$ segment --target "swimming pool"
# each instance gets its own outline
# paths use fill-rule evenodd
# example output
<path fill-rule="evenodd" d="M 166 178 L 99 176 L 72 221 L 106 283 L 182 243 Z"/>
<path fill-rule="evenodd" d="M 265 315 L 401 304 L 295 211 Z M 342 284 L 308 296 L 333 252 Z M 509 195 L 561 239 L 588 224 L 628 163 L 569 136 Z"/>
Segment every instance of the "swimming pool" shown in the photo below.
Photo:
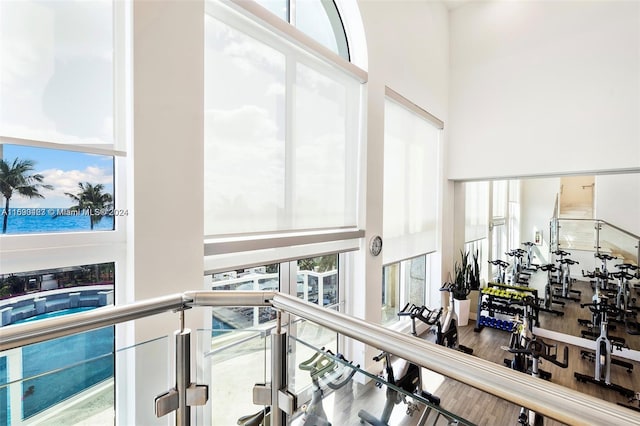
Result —
<path fill-rule="evenodd" d="M 29 418 L 82 391 L 113 376 L 114 370 L 114 327 L 108 327 L 22 347 L 22 418 Z M 3 386 L 0 390 L 0 422 L 10 424 L 12 416 L 8 388 Z M 93 308 L 73 308 L 32 317 L 20 322 L 27 322 L 85 311 Z M 8 382 L 11 361 L 6 357 L 0 357 L 0 387 Z"/>

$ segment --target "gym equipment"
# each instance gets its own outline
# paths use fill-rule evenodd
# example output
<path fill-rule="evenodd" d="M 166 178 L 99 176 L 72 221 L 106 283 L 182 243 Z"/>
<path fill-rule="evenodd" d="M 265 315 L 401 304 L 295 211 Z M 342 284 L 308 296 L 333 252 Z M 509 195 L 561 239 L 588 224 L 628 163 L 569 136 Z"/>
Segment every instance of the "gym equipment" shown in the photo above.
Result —
<path fill-rule="evenodd" d="M 630 405 L 618 402 L 618 405 L 640 412 L 640 392 L 636 392 L 634 396 L 630 398 L 629 398 L 628 402 L 631 403 L 634 401 L 638 401 L 638 406 Z"/>
<path fill-rule="evenodd" d="M 604 253 L 595 253 L 593 256 L 601 260 L 602 264 L 600 271 L 601 271 L 599 285 L 600 290 L 606 292 L 614 291 L 615 289 L 609 288 L 609 284 L 610 274 L 607 267 L 607 262 L 611 260 L 617 259 L 617 257 Z"/>
<path fill-rule="evenodd" d="M 414 394 L 423 398 L 434 405 L 439 405 L 440 398 L 422 390 L 421 374 L 420 367 L 415 364 L 402 360 L 403 364 L 399 369 L 399 374 L 395 374 L 391 359 L 391 355 L 387 352 L 383 352 L 373 358 L 377 362 L 384 360 L 387 383 L 393 386 L 387 386 L 385 403 L 382 414 L 379 419 L 365 410 L 361 410 L 357 413 L 361 423 L 367 423 L 374 426 L 389 426 L 389 420 L 395 406 L 401 402 L 407 405 L 407 415 L 412 415 L 419 408 L 418 404 L 407 400 L 406 396 L 397 389 L 401 389 L 409 394 Z M 432 407 L 427 405 L 417 424 L 424 425 L 431 411 Z M 382 382 L 376 382 L 376 387 L 382 387 Z"/>
<path fill-rule="evenodd" d="M 515 356 L 519 355 L 523 355 L 527 357 L 531 360 L 531 375 L 538 378 L 542 377 L 539 365 L 541 358 L 550 362 L 562 368 L 568 368 L 568 347 L 564 345 L 563 354 L 563 361 L 557 360 L 557 345 L 550 345 L 533 335 L 533 339 L 527 341 L 523 348 L 513 349 L 509 349 Z M 544 423 L 543 417 L 539 414 L 525 407 L 522 407 L 518 418 L 518 424 L 525 426 L 542 426 Z"/>
<path fill-rule="evenodd" d="M 536 339 L 532 331 L 537 308 L 537 304 L 535 298 L 531 296 L 526 296 L 518 303 L 522 304 L 524 311 L 523 315 L 516 315 L 508 348 L 507 346 L 502 348 L 514 354 L 513 359 L 504 359 L 505 365 L 515 370 L 527 373 L 531 370 L 531 366 L 532 362 L 525 352 L 517 352 L 525 350 L 528 343 Z M 537 377 L 541 377 L 547 380 L 551 380 L 551 373 L 541 370 L 536 371 Z M 555 358 L 555 353 L 547 352 L 543 355 Z"/>
<path fill-rule="evenodd" d="M 455 309 L 453 294 L 453 283 L 449 282 L 450 283 L 444 283 L 440 290 L 449 292 L 449 303 L 448 308 L 445 312 L 444 317 L 441 321 L 437 322 L 437 336 L 436 343 L 443 346 L 461 351 L 467 354 L 472 354 L 474 350 L 459 344 L 457 327 L 458 319 Z"/>
<path fill-rule="evenodd" d="M 547 282 L 545 286 L 545 290 L 544 299 L 539 300 L 538 307 L 538 311 L 541 311 L 554 314 L 560 316 L 564 315 L 563 311 L 556 310 L 552 308 L 552 304 L 556 304 L 564 306 L 566 302 L 554 300 L 552 292 L 553 273 L 557 271 L 557 269 L 554 264 L 545 264 L 538 266 L 539 269 L 547 272 Z"/>
<path fill-rule="evenodd" d="M 497 272 L 495 273 L 493 281 L 497 283 L 505 283 L 506 272 L 506 268 L 510 265 L 508 263 L 502 260 L 498 259 L 499 260 L 491 260 L 487 262 L 491 263 L 499 268 Z"/>
<path fill-rule="evenodd" d="M 559 259 L 556 259 L 556 262 L 559 262 L 567 256 L 569 256 L 571 253 L 565 251 L 560 249 L 559 249 L 552 252 L 555 256 L 559 256 Z M 562 278 L 563 271 L 563 267 L 559 266 L 557 271 L 556 272 L 555 280 L 554 284 L 562 284 L 563 276 Z"/>
<path fill-rule="evenodd" d="M 323 391 L 319 380 L 323 380 L 330 389 L 335 390 L 339 389 L 350 382 L 356 371 L 359 366 L 351 367 L 351 362 L 347 361 L 342 354 L 334 355 L 331 351 L 327 350 L 325 354 L 316 353 L 309 359 L 299 364 L 301 370 L 309 371 L 312 379 L 312 385 L 313 389 L 312 396 L 310 403 L 303 407 L 304 414 L 302 420 L 302 425 L 307 426 L 331 426 L 323 407 Z M 335 359 L 341 360 L 344 364 L 338 363 Z M 348 374 L 343 374 L 348 370 Z"/>
<path fill-rule="evenodd" d="M 554 297 L 580 302 L 580 297 L 575 297 L 571 296 L 571 293 L 577 294 L 578 296 L 582 295 L 580 291 L 571 289 L 572 285 L 575 280 L 571 278 L 571 273 L 570 269 L 571 265 L 580 263 L 567 257 L 571 253 L 561 250 L 557 250 L 552 253 L 561 257 L 555 261 L 559 262 L 559 270 L 556 276 L 558 280 L 556 284 L 561 285 L 561 289 L 560 294 L 554 294 Z"/>
<path fill-rule="evenodd" d="M 433 312 L 424 306 L 418 307 L 414 304 L 407 303 L 403 309 L 397 313 L 399 317 L 407 316 L 410 317 L 412 326 L 411 327 L 411 333 L 413 336 L 417 336 L 416 325 L 415 319 L 419 317 L 425 309 L 430 313 Z M 439 309 L 437 318 L 431 322 L 430 317 L 428 322 L 425 318 L 420 318 L 421 320 L 429 325 L 433 325 L 439 317 L 441 313 Z"/>
<path fill-rule="evenodd" d="M 513 257 L 513 261 L 511 270 L 510 281 L 511 285 L 528 285 L 528 281 L 531 275 L 530 273 L 525 272 L 522 263 L 522 258 L 526 252 L 525 250 L 519 248 L 506 252 L 505 254 L 510 257 Z"/>
<path fill-rule="evenodd" d="M 618 338 L 612 338 L 608 336 L 608 320 L 607 318 L 609 314 L 616 315 L 618 310 L 615 306 L 609 304 L 607 297 L 602 297 L 598 303 L 594 302 L 586 304 L 581 304 L 581 307 L 588 306 L 591 311 L 599 316 L 600 330 L 600 334 L 596 341 L 596 352 L 593 354 L 587 351 L 580 351 L 583 357 L 591 357 L 595 363 L 595 375 L 592 377 L 574 371 L 574 377 L 580 382 L 590 382 L 606 388 L 614 390 L 627 397 L 633 397 L 634 391 L 611 382 L 610 368 L 613 362 L 620 365 L 625 362 L 618 360 L 612 360 L 611 355 L 614 347 L 621 350 L 625 343 L 624 339 Z"/>
<path fill-rule="evenodd" d="M 635 316 L 634 310 L 638 309 L 634 306 L 637 299 L 630 297 L 630 285 L 629 280 L 634 278 L 636 276 L 628 272 L 630 270 L 634 271 L 638 269 L 635 265 L 627 263 L 624 263 L 616 265 L 619 271 L 611 274 L 611 276 L 618 279 L 618 290 L 616 296 L 616 306 L 620 312 L 616 318 L 620 322 L 626 322 L 628 316 Z"/>
<path fill-rule="evenodd" d="M 412 323 L 412 335 L 417 336 L 415 319 L 418 319 L 429 326 L 430 330 L 436 335 L 436 344 L 458 350 L 468 354 L 473 354 L 473 349 L 458 344 L 457 323 L 457 316 L 453 316 L 455 313 L 454 308 L 450 306 L 448 311 L 454 314 L 447 319 L 447 315 L 441 322 L 443 308 L 431 309 L 425 306 L 417 307 L 412 304 L 408 304 L 397 314 L 400 316 L 410 316 Z M 435 326 L 435 330 L 431 329 Z"/>
<path fill-rule="evenodd" d="M 520 306 L 520 301 L 527 296 L 531 296 L 538 303 L 537 289 L 528 287 L 496 283 L 488 283 L 486 288 L 482 288 L 478 303 L 475 332 L 479 332 L 485 327 L 497 328 L 507 331 L 512 331 L 512 322 L 511 317 L 524 314 L 524 308 Z M 539 323 L 538 313 L 536 309 L 532 320 L 537 326 Z M 509 318 L 504 318 L 496 317 L 496 315 L 505 316 Z"/>
<path fill-rule="evenodd" d="M 538 265 L 532 263 L 533 258 L 533 254 L 532 252 L 535 245 L 535 243 L 531 242 L 524 242 L 521 244 L 527 247 L 526 252 L 526 261 L 524 265 L 524 269 L 533 271 L 537 270 Z"/>
<path fill-rule="evenodd" d="M 244 426 L 266 426 L 270 424 L 269 419 L 271 418 L 269 417 L 271 406 L 267 406 L 254 414 L 243 416 L 237 420 L 237 425 Z"/>

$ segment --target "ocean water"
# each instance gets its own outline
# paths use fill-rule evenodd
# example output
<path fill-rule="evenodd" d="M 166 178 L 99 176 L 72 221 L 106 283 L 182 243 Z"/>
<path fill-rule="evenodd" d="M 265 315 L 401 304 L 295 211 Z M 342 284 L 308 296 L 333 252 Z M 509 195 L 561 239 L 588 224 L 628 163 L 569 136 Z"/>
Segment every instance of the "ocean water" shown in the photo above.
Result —
<path fill-rule="evenodd" d="M 54 208 L 39 208 L 35 209 L 25 208 L 10 208 L 9 210 L 6 234 L 23 234 L 42 233 L 67 232 L 90 231 L 90 217 L 88 213 L 76 215 L 70 215 L 64 214 L 66 209 Z M 94 225 L 94 231 L 114 230 L 114 216 L 105 216 L 98 223 Z M 4 210 L 0 208 L 0 227 L 4 219 L 3 214 Z"/>

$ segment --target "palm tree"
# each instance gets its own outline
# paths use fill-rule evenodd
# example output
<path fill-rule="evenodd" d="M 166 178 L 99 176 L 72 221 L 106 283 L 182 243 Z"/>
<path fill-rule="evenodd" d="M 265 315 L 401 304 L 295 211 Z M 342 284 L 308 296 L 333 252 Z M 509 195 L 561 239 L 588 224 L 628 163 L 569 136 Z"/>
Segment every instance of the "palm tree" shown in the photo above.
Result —
<path fill-rule="evenodd" d="M 30 174 L 34 169 L 35 163 L 31 160 L 20 160 L 17 158 L 10 162 L 0 158 L 0 192 L 5 199 L 5 204 L 3 212 L 3 222 L 2 233 L 6 233 L 9 211 L 10 200 L 15 193 L 28 198 L 44 198 L 39 191 L 41 188 L 50 190 L 54 187 L 42 183 L 45 177 L 40 174 Z"/>
<path fill-rule="evenodd" d="M 73 199 L 77 204 L 69 209 L 72 211 L 79 212 L 87 211 L 90 218 L 90 229 L 93 230 L 95 224 L 99 223 L 103 217 L 111 215 L 108 210 L 112 208 L 113 199 L 110 193 L 103 193 L 104 187 L 102 184 L 93 185 L 87 182 L 77 183 L 81 191 L 76 194 L 66 193 L 64 194 Z"/>

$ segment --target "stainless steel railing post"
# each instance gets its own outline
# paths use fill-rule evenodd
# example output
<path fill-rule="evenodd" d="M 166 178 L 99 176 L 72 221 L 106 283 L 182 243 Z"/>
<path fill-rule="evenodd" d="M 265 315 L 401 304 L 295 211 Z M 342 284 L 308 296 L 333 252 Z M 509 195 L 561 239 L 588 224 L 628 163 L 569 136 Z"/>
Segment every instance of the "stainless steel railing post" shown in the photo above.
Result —
<path fill-rule="evenodd" d="M 286 390 L 287 382 L 287 333 L 282 331 L 281 322 L 281 311 L 277 311 L 277 327 L 271 338 L 271 407 L 271 426 L 282 426 L 286 425 L 286 416 L 280 406 L 280 390 Z"/>
<path fill-rule="evenodd" d="M 190 407 L 187 403 L 187 389 L 191 383 L 190 376 L 190 343 L 191 329 L 183 329 L 175 332 L 175 345 L 176 350 L 175 354 L 176 360 L 176 388 L 178 392 L 179 403 L 176 412 L 176 426 L 190 426 Z"/>

